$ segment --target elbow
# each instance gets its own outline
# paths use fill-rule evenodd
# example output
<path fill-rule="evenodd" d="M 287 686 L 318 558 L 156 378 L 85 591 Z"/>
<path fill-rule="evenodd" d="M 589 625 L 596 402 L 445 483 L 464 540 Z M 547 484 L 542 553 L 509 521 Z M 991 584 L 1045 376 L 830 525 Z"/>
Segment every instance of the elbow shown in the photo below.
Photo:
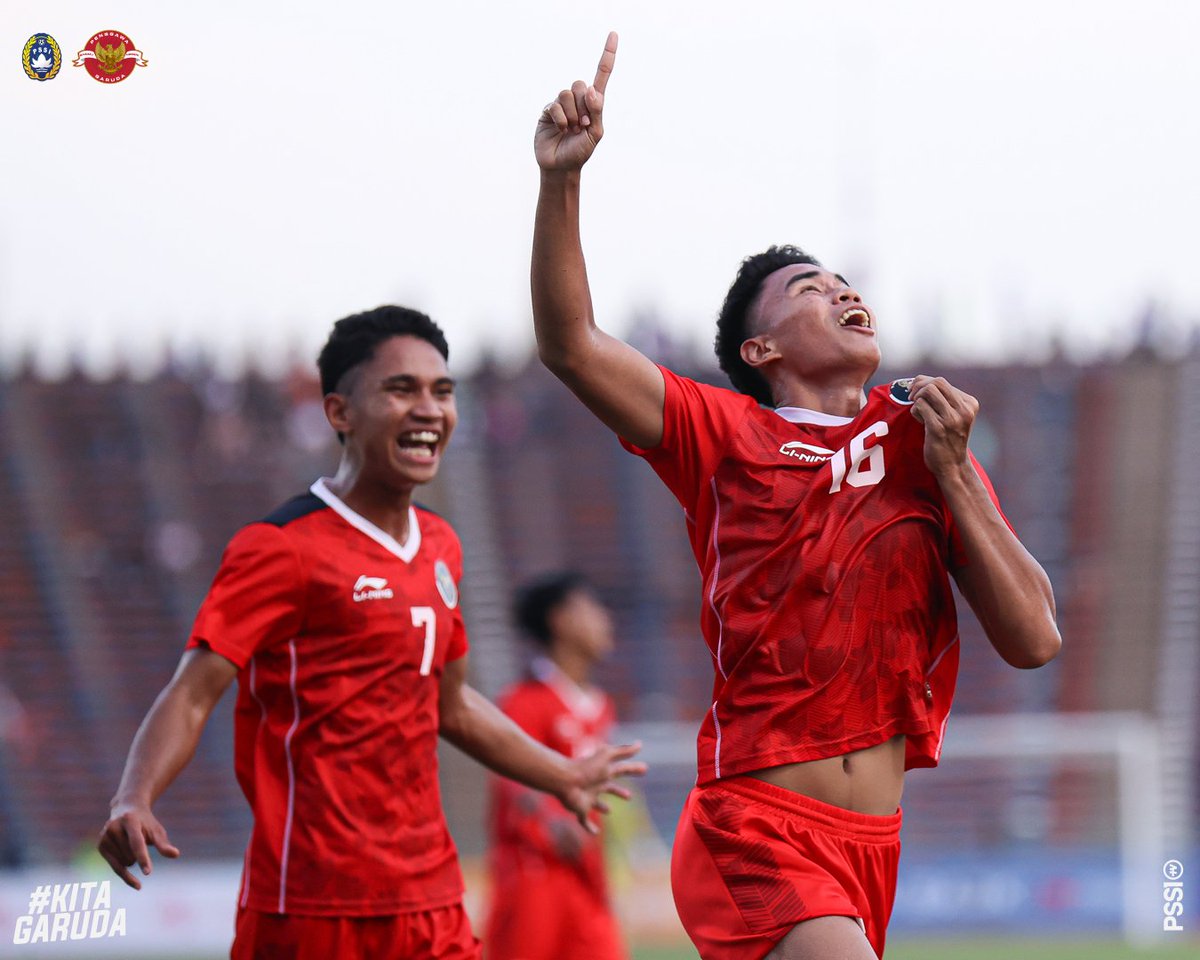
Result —
<path fill-rule="evenodd" d="M 1039 668 L 1049 663 L 1057 657 L 1062 647 L 1062 639 L 1056 626 L 1052 623 L 1040 636 L 1031 638 L 1016 651 L 1007 660 L 1011 666 L 1027 670 Z"/>
<path fill-rule="evenodd" d="M 542 364 L 559 379 L 568 384 L 575 380 L 587 363 L 587 342 L 583 341 L 556 338 L 538 337 L 538 357 Z"/>
<path fill-rule="evenodd" d="M 570 367 L 570 351 L 558 343 L 552 343 L 540 336 L 537 343 L 538 351 L 538 358 L 545 367 L 558 376 L 562 376 L 562 372 Z"/>

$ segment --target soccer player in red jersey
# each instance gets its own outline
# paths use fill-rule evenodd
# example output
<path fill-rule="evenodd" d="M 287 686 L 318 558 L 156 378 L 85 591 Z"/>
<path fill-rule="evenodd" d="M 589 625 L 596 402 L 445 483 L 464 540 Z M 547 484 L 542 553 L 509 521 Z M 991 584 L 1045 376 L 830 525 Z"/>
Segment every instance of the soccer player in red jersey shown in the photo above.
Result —
<path fill-rule="evenodd" d="M 644 457 L 680 502 L 702 581 L 701 624 L 714 667 L 714 699 L 698 737 L 699 776 L 676 831 L 671 880 L 681 920 L 705 959 L 867 960 L 882 953 L 899 855 L 899 805 L 906 769 L 937 764 L 954 688 L 958 654 L 952 576 L 1001 657 L 1014 667 L 1035 668 L 1055 657 L 1061 645 L 1049 579 L 1011 531 L 967 443 L 978 402 L 943 379 L 925 375 L 864 391 L 880 360 L 875 316 L 850 283 L 795 247 L 776 247 L 744 261 L 718 318 L 717 355 L 738 392 L 702 385 L 663 368 L 595 326 L 579 232 L 580 171 L 602 137 L 604 92 L 615 62 L 616 34 L 611 34 L 592 85 L 579 80 L 544 108 L 537 126 L 534 151 L 542 173 L 531 264 L 534 317 L 541 359 L 636 454 Z"/>
<path fill-rule="evenodd" d="M 490 866 L 492 902 L 484 949 L 488 960 L 623 960 L 627 955 L 610 904 L 601 837 L 587 831 L 549 799 L 509 780 L 495 778 L 492 789 Z M 585 757 L 606 740 L 616 717 L 610 697 L 587 681 L 594 665 L 612 652 L 613 638 L 612 619 L 582 576 L 563 572 L 533 583 L 519 593 L 515 617 L 522 628 L 545 652 L 531 663 L 530 676 L 507 690 L 499 706 L 534 739 L 569 757 Z"/>
<path fill-rule="evenodd" d="M 454 384 L 447 371 L 448 347 L 441 331 L 425 314 L 399 307 L 383 307 L 338 321 L 319 358 L 325 413 L 343 445 L 337 473 L 232 537 L 177 670 L 145 718 L 134 739 L 98 848 L 126 884 L 141 888 L 129 866 L 151 873 L 148 845 L 170 858 L 180 855 L 150 807 L 189 760 L 212 709 L 232 680 L 239 680 L 235 724 L 235 771 L 255 818 L 245 856 L 232 958 L 478 958 L 480 949 L 463 910 L 461 873 L 441 807 L 435 747 L 439 734 L 496 771 L 555 796 L 584 824 L 605 793 L 628 796 L 613 778 L 645 769 L 629 759 L 637 747 L 602 747 L 586 758 L 566 758 L 536 742 L 465 682 L 467 641 L 459 600 L 463 551 L 446 521 L 412 502 L 413 489 L 434 478 L 456 422 Z"/>

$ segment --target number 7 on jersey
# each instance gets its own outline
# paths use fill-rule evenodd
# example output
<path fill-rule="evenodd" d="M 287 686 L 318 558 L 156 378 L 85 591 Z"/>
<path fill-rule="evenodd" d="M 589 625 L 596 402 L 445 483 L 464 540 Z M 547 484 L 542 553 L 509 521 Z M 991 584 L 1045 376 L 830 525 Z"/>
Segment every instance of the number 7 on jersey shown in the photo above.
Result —
<path fill-rule="evenodd" d="M 425 628 L 424 643 L 424 649 L 419 672 L 420 676 L 429 676 L 431 672 L 435 647 L 436 629 L 436 613 L 432 607 L 422 606 L 411 607 L 412 626 Z"/>

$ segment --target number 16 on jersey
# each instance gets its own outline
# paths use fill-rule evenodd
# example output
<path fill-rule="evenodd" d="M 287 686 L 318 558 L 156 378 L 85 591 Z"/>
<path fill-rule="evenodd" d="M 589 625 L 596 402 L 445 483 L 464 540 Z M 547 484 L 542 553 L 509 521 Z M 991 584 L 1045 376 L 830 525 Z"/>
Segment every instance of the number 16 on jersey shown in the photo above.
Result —
<path fill-rule="evenodd" d="M 854 487 L 866 487 L 878 484 L 885 474 L 884 452 L 880 443 L 866 448 L 866 441 L 873 437 L 881 438 L 888 434 L 888 424 L 883 420 L 871 425 L 852 439 L 846 448 L 839 449 L 830 460 L 832 475 L 830 494 L 838 493 L 842 488 L 843 482 Z"/>

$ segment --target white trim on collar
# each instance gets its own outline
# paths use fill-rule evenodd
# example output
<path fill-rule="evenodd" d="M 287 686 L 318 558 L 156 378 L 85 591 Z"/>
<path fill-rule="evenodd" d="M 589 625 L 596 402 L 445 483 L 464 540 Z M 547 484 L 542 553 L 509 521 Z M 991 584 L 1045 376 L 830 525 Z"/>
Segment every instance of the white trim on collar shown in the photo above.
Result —
<path fill-rule="evenodd" d="M 366 518 L 357 513 L 347 505 L 329 489 L 325 478 L 319 478 L 310 486 L 310 492 L 324 502 L 353 527 L 372 539 L 407 563 L 411 563 L 421 545 L 421 533 L 415 509 L 409 507 L 409 527 L 407 541 L 403 544 Z"/>
<path fill-rule="evenodd" d="M 825 426 L 838 426 L 850 424 L 854 421 L 855 417 L 842 417 L 804 408 L 794 407 L 780 407 L 774 409 L 774 413 L 786 420 L 793 423 L 804 423 Z"/>
<path fill-rule="evenodd" d="M 584 687 L 578 684 L 557 666 L 550 657 L 540 656 L 533 659 L 530 665 L 530 670 L 534 678 L 546 685 L 554 692 L 563 704 L 576 718 L 589 722 L 595 721 L 603 712 L 604 698 L 599 692 Z"/>

